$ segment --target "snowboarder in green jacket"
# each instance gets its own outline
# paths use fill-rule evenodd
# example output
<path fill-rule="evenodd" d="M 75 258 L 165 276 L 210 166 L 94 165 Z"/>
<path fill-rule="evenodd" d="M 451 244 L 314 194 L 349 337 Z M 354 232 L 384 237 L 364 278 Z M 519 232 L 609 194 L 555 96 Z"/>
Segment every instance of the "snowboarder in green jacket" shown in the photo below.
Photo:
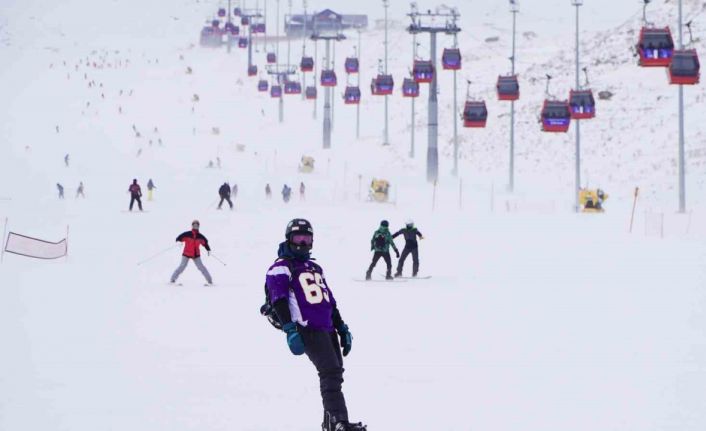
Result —
<path fill-rule="evenodd" d="M 374 251 L 374 256 L 366 274 L 366 280 L 370 280 L 372 275 L 373 270 L 380 258 L 383 258 L 387 266 L 386 279 L 391 280 L 393 279 L 391 271 L 392 270 L 392 266 L 389 248 L 392 247 L 398 259 L 400 255 L 399 252 L 393 241 L 392 236 L 389 230 L 389 224 L 387 220 L 382 220 L 380 226 L 375 232 L 371 240 L 371 250 Z"/>

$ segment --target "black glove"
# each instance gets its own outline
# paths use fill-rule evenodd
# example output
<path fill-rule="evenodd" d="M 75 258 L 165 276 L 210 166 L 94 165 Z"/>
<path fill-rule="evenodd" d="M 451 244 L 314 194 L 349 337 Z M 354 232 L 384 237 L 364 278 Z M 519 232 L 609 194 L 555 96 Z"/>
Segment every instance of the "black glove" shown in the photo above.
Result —
<path fill-rule="evenodd" d="M 395 252 L 396 258 L 399 258 L 400 256 L 400 254 L 398 250 L 394 250 Z"/>
<path fill-rule="evenodd" d="M 336 328 L 339 335 L 342 349 L 343 349 L 343 357 L 347 356 L 350 352 L 352 347 L 352 336 L 346 324 L 343 324 Z"/>

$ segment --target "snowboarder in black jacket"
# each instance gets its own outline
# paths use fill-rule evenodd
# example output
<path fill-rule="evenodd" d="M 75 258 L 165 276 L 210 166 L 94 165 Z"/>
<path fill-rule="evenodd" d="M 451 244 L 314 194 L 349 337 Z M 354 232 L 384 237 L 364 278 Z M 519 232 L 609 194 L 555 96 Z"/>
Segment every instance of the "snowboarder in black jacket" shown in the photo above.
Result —
<path fill-rule="evenodd" d="M 401 277 L 404 263 L 409 254 L 412 254 L 413 264 L 413 271 L 412 276 L 416 278 L 419 268 L 418 245 L 417 238 L 423 239 L 423 236 L 419 230 L 414 226 L 414 222 L 412 220 L 408 220 L 404 228 L 401 229 L 391 236 L 393 239 L 403 234 L 405 241 L 405 246 L 398 261 L 395 277 Z"/>
<path fill-rule="evenodd" d="M 231 193 L 231 189 L 229 184 L 226 181 L 219 189 L 220 202 L 218 206 L 219 211 L 222 207 L 223 201 L 227 201 L 229 205 L 231 210 L 233 209 L 233 204 L 230 198 Z"/>

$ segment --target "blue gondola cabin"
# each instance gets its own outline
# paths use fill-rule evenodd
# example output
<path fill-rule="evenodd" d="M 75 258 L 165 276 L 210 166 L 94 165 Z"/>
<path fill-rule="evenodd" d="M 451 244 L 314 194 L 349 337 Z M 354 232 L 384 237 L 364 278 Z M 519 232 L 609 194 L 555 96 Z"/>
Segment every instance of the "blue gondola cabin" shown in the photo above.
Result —
<path fill-rule="evenodd" d="M 431 83 L 434 77 L 434 68 L 431 61 L 415 60 L 412 73 L 415 81 L 418 83 Z"/>
<path fill-rule="evenodd" d="M 412 79 L 409 78 L 405 78 L 402 85 L 402 89 L 403 97 L 412 98 L 419 97 L 420 93 L 420 85 Z"/>
<path fill-rule="evenodd" d="M 314 61 L 312 57 L 308 57 L 304 56 L 306 57 L 302 57 L 300 64 L 300 70 L 303 72 L 309 72 L 313 71 L 314 67 Z"/>
<path fill-rule="evenodd" d="M 460 49 L 456 48 L 447 48 L 443 50 L 442 59 L 442 65 L 444 70 L 461 70 L 462 61 Z"/>
<path fill-rule="evenodd" d="M 359 72 L 359 59 L 355 57 L 348 57 L 345 61 L 344 66 L 346 73 L 350 74 L 354 74 Z"/>
<path fill-rule="evenodd" d="M 392 94 L 394 87 L 394 80 L 392 75 L 387 75 L 381 74 L 371 80 L 371 93 L 374 95 L 378 95 L 383 96 Z"/>
<path fill-rule="evenodd" d="M 359 87 L 353 86 L 347 86 L 343 96 L 345 104 L 350 105 L 356 105 L 360 103 L 361 97 L 361 92 Z"/>

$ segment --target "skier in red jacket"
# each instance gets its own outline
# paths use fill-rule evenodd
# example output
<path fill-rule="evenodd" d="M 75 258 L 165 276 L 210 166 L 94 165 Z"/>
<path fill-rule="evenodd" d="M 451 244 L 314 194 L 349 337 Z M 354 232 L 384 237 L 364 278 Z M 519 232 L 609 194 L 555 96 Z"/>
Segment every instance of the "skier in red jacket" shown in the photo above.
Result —
<path fill-rule="evenodd" d="M 200 224 L 198 220 L 192 221 L 192 229 L 181 234 L 176 239 L 177 242 L 183 242 L 184 246 L 181 263 L 174 272 L 171 278 L 171 283 L 175 283 L 177 279 L 187 266 L 189 259 L 193 260 L 196 266 L 206 279 L 208 284 L 212 285 L 212 277 L 200 259 L 200 246 L 204 247 L 209 255 L 211 250 L 206 237 L 199 232 Z"/>
<path fill-rule="evenodd" d="M 129 207 L 129 210 L 132 211 L 135 200 L 138 204 L 139 211 L 143 211 L 141 200 L 142 193 L 141 188 L 137 183 L 137 179 L 133 179 L 132 183 L 129 187 L 128 191 L 131 195 L 131 199 Z"/>

